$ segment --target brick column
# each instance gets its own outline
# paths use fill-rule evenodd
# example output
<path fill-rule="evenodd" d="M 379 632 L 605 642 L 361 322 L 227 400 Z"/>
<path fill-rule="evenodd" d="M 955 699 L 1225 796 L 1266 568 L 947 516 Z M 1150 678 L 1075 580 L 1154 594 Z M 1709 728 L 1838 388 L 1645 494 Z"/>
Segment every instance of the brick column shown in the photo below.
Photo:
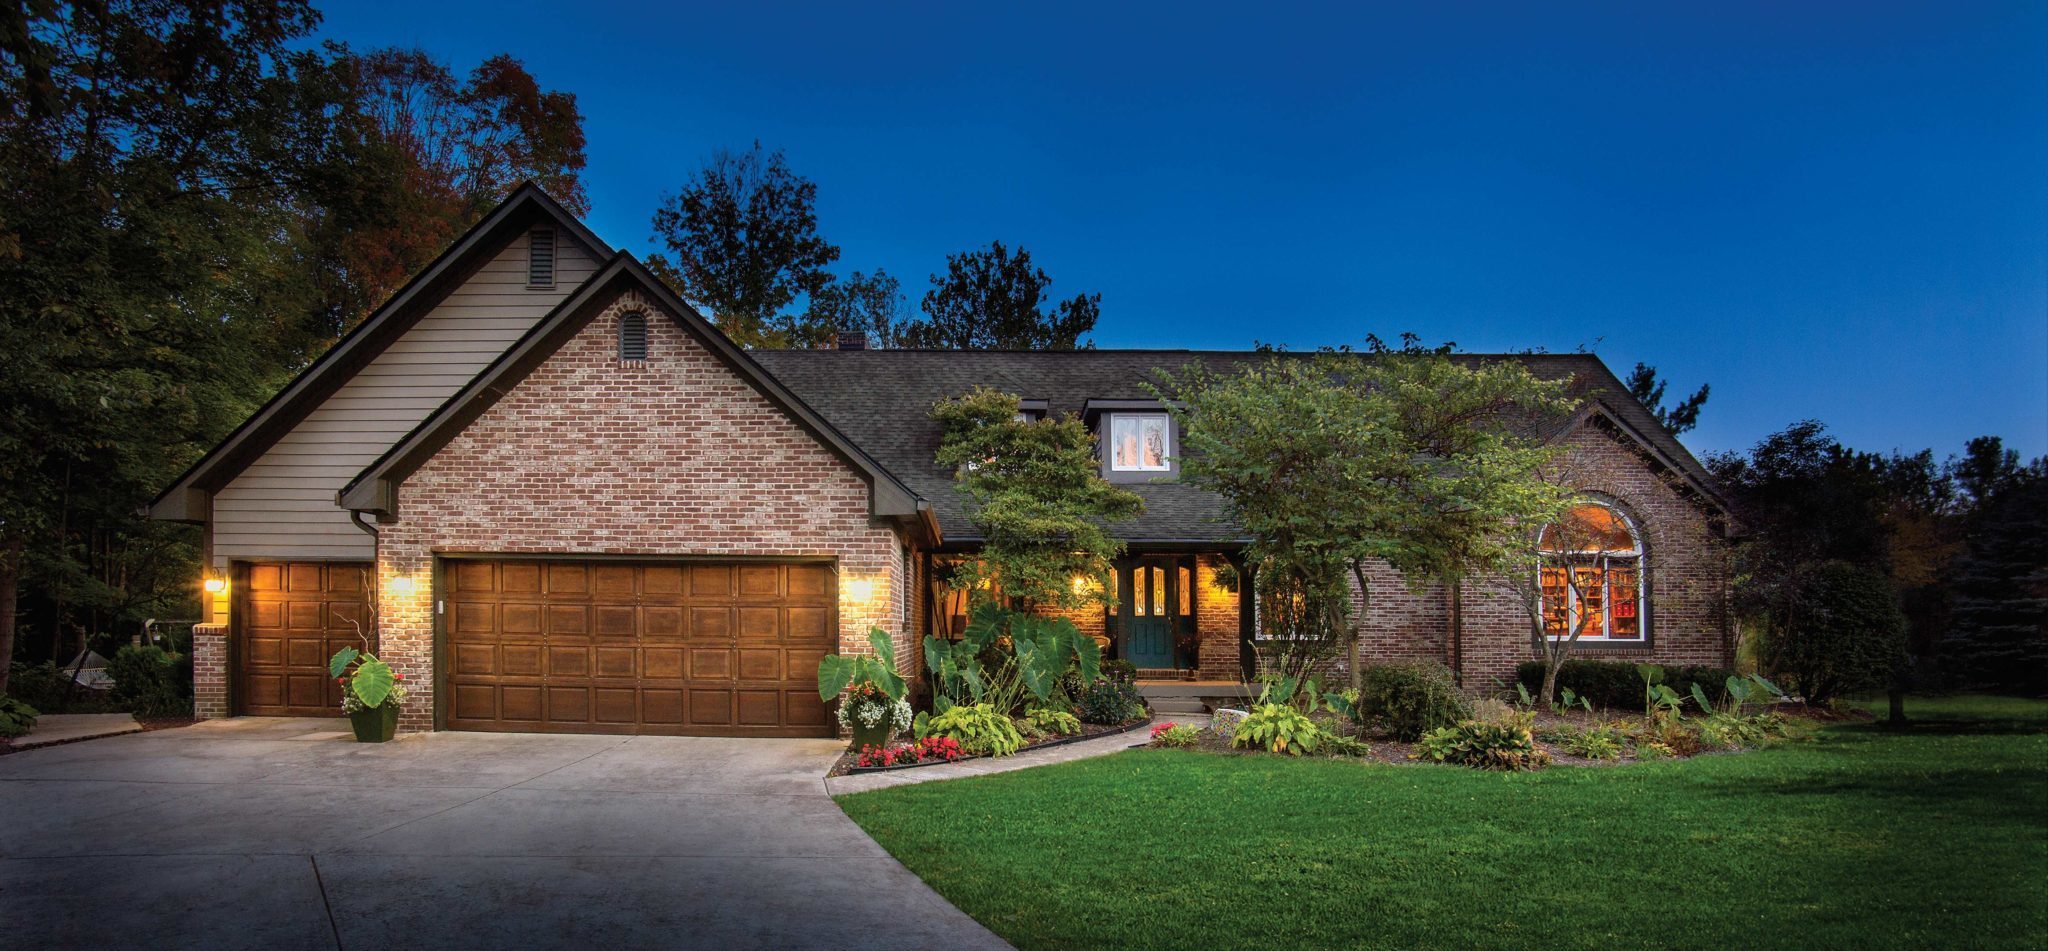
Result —
<path fill-rule="evenodd" d="M 195 625 L 192 631 L 192 650 L 194 689 L 194 716 L 201 719 L 219 718 L 229 716 L 229 626 L 224 623 Z"/>

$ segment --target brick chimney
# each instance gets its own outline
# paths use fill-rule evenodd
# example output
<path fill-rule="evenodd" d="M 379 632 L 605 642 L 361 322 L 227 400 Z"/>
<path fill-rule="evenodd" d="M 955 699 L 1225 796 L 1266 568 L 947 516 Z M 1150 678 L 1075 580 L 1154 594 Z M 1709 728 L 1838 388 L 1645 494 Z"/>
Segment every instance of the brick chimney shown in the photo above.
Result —
<path fill-rule="evenodd" d="M 851 351 L 867 349 L 867 337 L 864 332 L 854 331 L 841 331 L 836 334 L 835 349 Z"/>

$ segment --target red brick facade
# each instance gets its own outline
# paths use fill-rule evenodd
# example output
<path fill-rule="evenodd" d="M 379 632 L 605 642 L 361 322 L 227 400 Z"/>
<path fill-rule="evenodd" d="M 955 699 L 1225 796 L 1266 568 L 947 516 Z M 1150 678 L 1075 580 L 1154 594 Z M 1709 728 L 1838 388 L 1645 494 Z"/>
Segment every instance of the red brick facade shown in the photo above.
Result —
<path fill-rule="evenodd" d="M 400 485 L 397 521 L 382 526 L 378 540 L 380 656 L 405 674 L 413 689 L 401 718 L 401 730 L 431 730 L 434 705 L 432 571 L 439 553 L 831 556 L 840 570 L 840 650 L 864 653 L 870 625 L 890 631 L 902 668 L 915 664 L 906 613 L 906 552 L 896 530 L 871 521 L 866 481 L 650 303 L 630 293 L 598 315 Z M 635 309 L 648 314 L 648 359 L 622 362 L 616 355 L 617 321 Z M 409 595 L 392 582 L 402 577 L 414 580 Z"/>

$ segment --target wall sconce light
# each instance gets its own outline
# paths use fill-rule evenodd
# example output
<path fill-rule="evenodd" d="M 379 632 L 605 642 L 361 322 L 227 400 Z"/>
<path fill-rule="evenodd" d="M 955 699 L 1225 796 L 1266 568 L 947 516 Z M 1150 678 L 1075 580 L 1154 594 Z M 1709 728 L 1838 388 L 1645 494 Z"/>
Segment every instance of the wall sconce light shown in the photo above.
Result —
<path fill-rule="evenodd" d="M 849 577 L 844 580 L 844 592 L 847 597 L 856 602 L 868 602 L 873 598 L 876 588 L 875 582 L 871 578 L 857 577 Z"/>
<path fill-rule="evenodd" d="M 203 581 L 203 588 L 208 594 L 217 595 L 224 593 L 227 587 L 227 582 L 225 578 L 218 576 L 208 576 Z"/>
<path fill-rule="evenodd" d="M 414 579 L 406 574 L 393 577 L 389 585 L 390 592 L 396 596 L 405 597 L 413 594 L 416 587 Z"/>

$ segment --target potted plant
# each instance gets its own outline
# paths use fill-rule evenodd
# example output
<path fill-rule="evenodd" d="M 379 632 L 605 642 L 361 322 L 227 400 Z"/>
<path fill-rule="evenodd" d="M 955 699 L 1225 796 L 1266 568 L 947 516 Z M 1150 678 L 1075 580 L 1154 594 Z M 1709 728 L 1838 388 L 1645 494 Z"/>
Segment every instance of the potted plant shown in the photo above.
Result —
<path fill-rule="evenodd" d="M 330 671 L 342 688 L 342 709 L 349 716 L 357 742 L 386 742 L 394 737 L 399 712 L 406 695 L 402 676 L 372 654 L 345 646 L 330 659 Z"/>
<path fill-rule="evenodd" d="M 874 650 L 874 655 L 828 655 L 819 662 L 818 681 L 821 699 L 829 701 L 839 695 L 838 721 L 852 732 L 854 748 L 886 746 L 895 735 L 911 725 L 912 713 L 904 697 L 908 686 L 897 672 L 892 644 L 886 632 L 877 627 L 870 629 L 869 640 Z"/>

